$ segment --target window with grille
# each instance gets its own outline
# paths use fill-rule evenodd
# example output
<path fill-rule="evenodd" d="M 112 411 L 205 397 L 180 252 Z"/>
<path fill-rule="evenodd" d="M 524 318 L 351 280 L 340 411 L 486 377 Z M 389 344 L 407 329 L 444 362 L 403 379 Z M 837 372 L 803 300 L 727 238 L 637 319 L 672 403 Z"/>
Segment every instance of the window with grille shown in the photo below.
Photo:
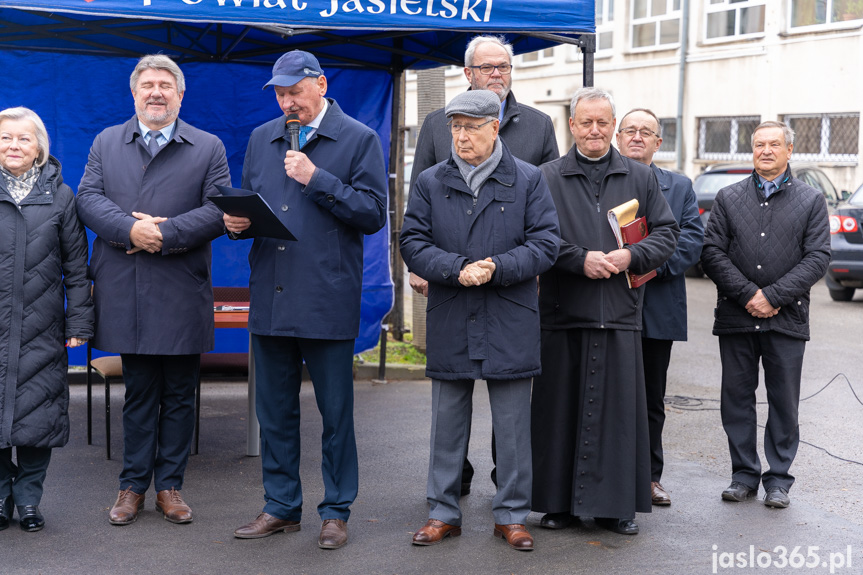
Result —
<path fill-rule="evenodd" d="M 676 159 L 676 153 L 677 125 L 675 118 L 659 118 L 660 126 L 660 133 L 662 138 L 662 142 L 659 149 L 655 154 L 653 159 L 661 161 L 664 160 L 666 161 Z"/>
<path fill-rule="evenodd" d="M 738 37 L 746 37 L 763 34 L 765 19 L 765 0 L 705 0 L 706 4 L 705 13 L 705 36 L 706 40 L 726 39 Z"/>
<path fill-rule="evenodd" d="M 787 115 L 782 119 L 795 133 L 793 155 L 794 159 L 812 161 L 859 162 L 860 113 L 848 113 L 846 114 L 815 114 Z"/>
<path fill-rule="evenodd" d="M 863 3 L 859 0 L 790 0 L 790 24 L 792 28 L 800 27 L 826 25 L 833 25 L 845 22 L 863 19 Z"/>
<path fill-rule="evenodd" d="M 679 44 L 681 7 L 681 0 L 631 0 L 631 44 L 633 49 L 654 48 L 672 48 Z"/>
<path fill-rule="evenodd" d="M 760 116 L 741 116 L 739 117 L 712 117 L 699 119 L 698 146 L 698 158 L 702 159 L 732 161 L 746 161 L 752 158 L 751 137 L 753 132 L 760 122 Z"/>

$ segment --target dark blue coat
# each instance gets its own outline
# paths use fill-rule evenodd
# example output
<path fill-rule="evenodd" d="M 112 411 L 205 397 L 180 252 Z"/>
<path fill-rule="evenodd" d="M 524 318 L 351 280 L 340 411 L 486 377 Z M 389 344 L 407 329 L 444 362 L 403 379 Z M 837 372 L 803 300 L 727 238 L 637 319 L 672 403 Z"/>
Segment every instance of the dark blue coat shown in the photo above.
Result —
<path fill-rule="evenodd" d="M 78 216 L 96 235 L 90 265 L 96 310 L 95 348 L 116 353 L 173 355 L 202 353 L 214 349 L 214 329 L 210 242 L 224 232 L 222 213 L 207 197 L 218 193 L 214 185 L 231 185 L 224 145 L 218 138 L 179 120 L 172 138 L 152 159 L 139 131 L 138 120 L 134 117 L 124 124 L 108 128 L 98 135 L 93 143 L 77 195 Z M 159 226 L 163 239 L 163 250 L 156 254 L 140 251 L 130 256 L 126 251 L 131 248 L 129 233 L 136 219 L 131 215 L 133 211 L 170 218 Z"/>
<path fill-rule="evenodd" d="M 255 238 L 249 257 L 251 301 L 249 329 L 253 334 L 334 340 L 355 339 L 359 331 L 363 265 L 363 237 L 381 230 L 386 221 L 387 195 L 387 175 L 380 140 L 374 131 L 346 115 L 333 99 L 328 99 L 329 107 L 313 138 L 301 149 L 318 168 L 307 186 L 303 186 L 286 175 L 283 162 L 290 143 L 284 115 L 256 128 L 251 135 L 244 162 L 242 187 L 257 192 L 264 198 L 299 241 L 293 242 L 268 238 Z"/>
<path fill-rule="evenodd" d="M 427 313 L 427 376 L 438 379 L 514 379 L 531 377 L 540 373 L 540 330 L 536 277 L 551 267 L 557 257 L 560 239 L 558 220 L 552 197 L 539 169 L 514 157 L 503 144 L 503 156 L 498 166 L 480 189 L 477 203 L 452 158 L 424 171 L 417 180 L 410 197 L 400 238 L 402 255 L 409 268 L 429 282 Z M 491 256 L 496 266 L 491 282 L 481 286 L 465 287 L 458 282 L 459 271 L 467 264 Z"/>
<path fill-rule="evenodd" d="M 87 239 L 83 228 L 76 215 L 73 191 L 63 183 L 59 162 L 51 156 L 32 191 L 17 205 L 6 190 L 4 178 L 0 177 L 0 324 L 0 450 L 12 446 L 59 447 L 67 443 L 69 436 L 67 357 L 64 340 L 71 337 L 90 338 L 93 333 L 93 309 L 87 272 Z"/>
<path fill-rule="evenodd" d="M 685 176 L 658 168 L 655 164 L 651 164 L 663 194 L 681 230 L 675 251 L 671 257 L 657 269 L 657 276 L 645 284 L 643 304 L 643 337 L 666 340 L 687 341 L 687 308 L 685 271 L 699 260 L 703 241 L 704 231 L 697 204 L 697 199 L 690 180 Z"/>

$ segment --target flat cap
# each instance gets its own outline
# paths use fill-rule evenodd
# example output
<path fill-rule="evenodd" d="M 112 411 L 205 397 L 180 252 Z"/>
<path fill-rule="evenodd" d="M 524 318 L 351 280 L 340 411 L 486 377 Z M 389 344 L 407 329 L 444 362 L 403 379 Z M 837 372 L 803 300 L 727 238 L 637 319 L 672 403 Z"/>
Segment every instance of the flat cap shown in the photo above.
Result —
<path fill-rule="evenodd" d="M 449 118 L 455 115 L 462 115 L 475 118 L 494 117 L 498 117 L 500 113 L 500 100 L 497 94 L 488 90 L 470 90 L 461 93 L 456 96 L 446 105 L 445 110 L 446 117 Z"/>

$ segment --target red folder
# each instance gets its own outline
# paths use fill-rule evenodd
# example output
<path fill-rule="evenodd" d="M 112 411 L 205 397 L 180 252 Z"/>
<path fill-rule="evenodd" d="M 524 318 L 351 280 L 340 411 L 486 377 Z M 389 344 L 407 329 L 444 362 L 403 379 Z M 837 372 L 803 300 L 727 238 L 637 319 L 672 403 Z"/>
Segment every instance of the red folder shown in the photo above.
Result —
<path fill-rule="evenodd" d="M 637 243 L 648 236 L 647 223 L 645 217 L 641 217 L 620 228 L 622 237 L 625 245 Z M 627 270 L 626 274 L 630 288 L 637 288 L 656 276 L 656 269 L 644 274 L 636 274 Z"/>
<path fill-rule="evenodd" d="M 645 217 L 634 218 L 638 208 L 638 201 L 633 199 L 609 211 L 608 218 L 618 244 L 619 248 L 637 243 L 649 235 Z M 626 270 L 625 274 L 630 288 L 637 288 L 656 276 L 656 270 L 643 274 L 636 274 Z"/>

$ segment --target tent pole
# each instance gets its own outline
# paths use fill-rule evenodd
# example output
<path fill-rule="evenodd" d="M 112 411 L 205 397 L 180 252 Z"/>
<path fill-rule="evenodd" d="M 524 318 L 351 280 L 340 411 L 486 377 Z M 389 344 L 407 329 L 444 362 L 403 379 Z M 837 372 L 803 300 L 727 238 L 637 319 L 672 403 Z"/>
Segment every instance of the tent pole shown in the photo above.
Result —
<path fill-rule="evenodd" d="M 384 319 L 381 331 L 378 382 L 386 382 L 387 338 L 388 331 L 393 331 L 395 340 L 402 341 L 404 332 L 404 266 L 398 246 L 398 240 L 403 223 L 404 187 L 404 95 L 405 91 L 404 70 L 400 61 L 393 55 L 392 78 L 392 105 L 388 171 L 389 195 L 389 213 L 390 229 L 389 248 L 392 280 L 394 289 L 393 307 Z M 401 48 L 401 39 L 394 39 L 394 46 Z"/>
<path fill-rule="evenodd" d="M 578 39 L 577 45 L 581 48 L 583 55 L 583 87 L 594 87 L 594 57 L 596 49 L 596 34 L 582 34 Z"/>
<path fill-rule="evenodd" d="M 404 266 L 399 247 L 399 236 L 403 225 L 404 187 L 404 120 L 405 72 L 400 67 L 393 75 L 393 91 L 389 170 L 390 196 L 389 208 L 391 231 L 391 270 L 394 289 L 394 300 L 393 307 L 389 315 L 388 322 L 394 338 L 398 341 L 403 341 L 405 329 L 404 322 Z"/>

